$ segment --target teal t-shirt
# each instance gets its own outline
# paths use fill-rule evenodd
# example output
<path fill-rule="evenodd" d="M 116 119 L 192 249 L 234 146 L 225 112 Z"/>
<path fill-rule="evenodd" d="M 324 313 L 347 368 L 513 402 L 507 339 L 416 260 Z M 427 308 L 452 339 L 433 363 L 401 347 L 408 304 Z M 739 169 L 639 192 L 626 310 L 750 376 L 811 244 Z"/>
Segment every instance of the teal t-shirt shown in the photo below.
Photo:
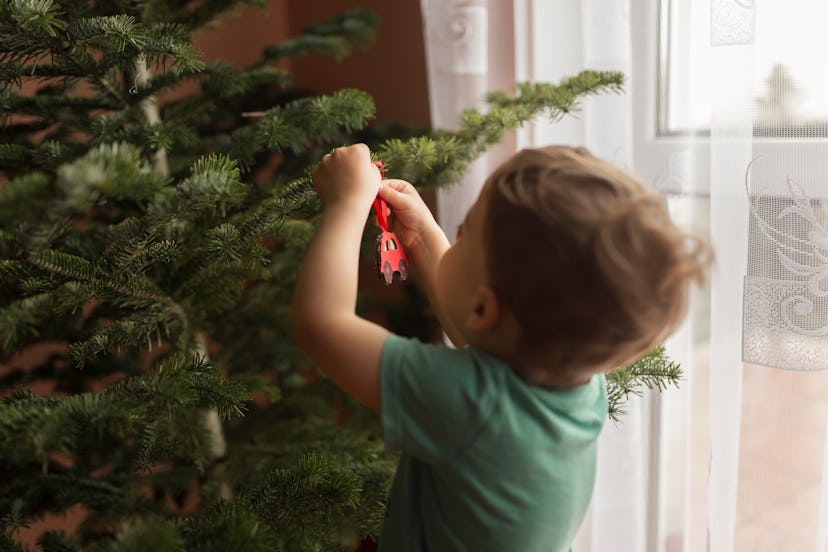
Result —
<path fill-rule="evenodd" d="M 596 440 L 608 411 L 604 376 L 594 376 L 588 384 L 568 390 L 556 391 L 526 384 L 505 363 L 475 348 L 454 349 L 390 335 L 383 346 L 380 371 L 383 432 L 387 447 L 402 450 L 379 542 L 379 551 L 545 551 L 568 551 L 585 514 L 593 490 L 596 462 Z"/>

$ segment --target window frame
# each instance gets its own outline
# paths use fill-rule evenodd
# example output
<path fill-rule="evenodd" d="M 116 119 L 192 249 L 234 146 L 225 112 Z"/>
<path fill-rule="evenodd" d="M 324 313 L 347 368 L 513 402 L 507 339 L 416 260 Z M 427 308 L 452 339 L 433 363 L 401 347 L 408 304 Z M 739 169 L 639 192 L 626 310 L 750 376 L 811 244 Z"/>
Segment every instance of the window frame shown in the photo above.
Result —
<path fill-rule="evenodd" d="M 668 100 L 665 93 L 670 75 L 669 63 L 661 63 L 669 45 L 669 20 L 672 0 L 647 0 L 643 2 L 631 2 L 633 67 L 630 85 L 633 99 L 633 119 L 637 124 L 633 125 L 634 165 L 635 171 L 665 194 L 697 195 L 708 196 L 710 192 L 710 181 L 703 176 L 710 174 L 710 152 L 711 130 L 665 131 L 668 114 Z M 824 164 L 824 147 L 828 137 L 810 137 L 806 134 L 789 136 L 764 136 L 754 133 L 752 140 L 754 157 L 796 155 L 802 163 L 815 167 Z M 691 163 L 697 178 L 685 179 L 681 176 L 687 173 Z"/>
<path fill-rule="evenodd" d="M 633 159 L 636 172 L 666 194 L 708 195 L 710 190 L 709 179 L 699 178 L 684 182 L 679 175 L 686 169 L 686 163 L 692 163 L 699 174 L 710 174 L 709 133 L 661 133 L 660 128 L 667 115 L 667 104 L 662 99 L 669 75 L 666 66 L 661 64 L 662 46 L 667 39 L 662 23 L 667 14 L 661 0 L 647 0 L 643 2 L 631 2 L 632 48 L 632 77 L 631 87 L 633 106 Z"/>

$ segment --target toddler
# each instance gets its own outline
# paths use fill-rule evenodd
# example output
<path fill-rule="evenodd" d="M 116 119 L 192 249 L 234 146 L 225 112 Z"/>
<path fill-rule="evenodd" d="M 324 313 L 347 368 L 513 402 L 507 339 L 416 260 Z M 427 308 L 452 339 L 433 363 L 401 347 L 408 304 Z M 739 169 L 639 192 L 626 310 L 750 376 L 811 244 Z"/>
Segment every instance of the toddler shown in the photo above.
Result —
<path fill-rule="evenodd" d="M 662 198 L 629 174 L 581 149 L 560 146 L 521 151 L 493 172 L 459 228 L 452 246 L 413 186 L 401 180 L 382 180 L 364 144 L 356 144 L 327 154 L 312 177 L 325 211 L 300 273 L 291 314 L 296 341 L 338 387 L 380 413 L 386 445 L 402 451 L 378 547 L 387 551 L 567 551 L 586 511 L 594 484 L 597 438 L 608 410 L 604 373 L 625 366 L 666 338 L 684 316 L 690 284 L 702 280 L 711 256 L 705 243 L 682 232 L 671 221 Z M 391 205 L 395 231 L 407 251 L 417 277 L 454 348 L 399 337 L 355 314 L 359 248 L 365 222 L 377 193 Z"/>

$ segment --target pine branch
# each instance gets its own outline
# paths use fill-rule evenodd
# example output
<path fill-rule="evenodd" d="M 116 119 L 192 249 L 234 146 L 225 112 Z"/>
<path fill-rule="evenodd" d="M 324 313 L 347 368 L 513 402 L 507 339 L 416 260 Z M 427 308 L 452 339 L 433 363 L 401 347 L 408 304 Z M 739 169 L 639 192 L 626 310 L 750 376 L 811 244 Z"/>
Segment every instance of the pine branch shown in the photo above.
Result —
<path fill-rule="evenodd" d="M 85 77 L 86 73 L 82 72 L 77 66 L 67 64 L 61 60 L 56 60 L 52 63 L 46 64 L 22 64 L 11 61 L 4 63 L 0 63 L 0 86 L 4 85 L 12 85 L 17 87 L 21 87 L 24 79 L 40 79 L 48 81 L 54 77 L 81 79 Z"/>
<path fill-rule="evenodd" d="M 199 3 L 194 10 L 180 10 L 175 16 L 177 17 L 176 22 L 180 23 L 191 29 L 198 28 L 215 19 L 220 15 L 232 9 L 237 5 L 243 3 L 256 6 L 263 6 L 266 0 L 205 0 Z"/>
<path fill-rule="evenodd" d="M 185 552 L 185 541 L 175 527 L 169 523 L 158 519 L 136 521 L 125 525 L 116 537 L 105 545 L 98 547 L 101 552 L 142 552 L 146 551 L 163 552 Z"/>
<path fill-rule="evenodd" d="M 23 142 L 25 138 L 32 134 L 46 129 L 52 124 L 51 121 L 41 120 L 9 124 L 7 121 L 5 125 L 0 125 L 0 138 L 4 143 L 14 141 Z M 6 118 L 11 114 L 0 115 Z"/>
<path fill-rule="evenodd" d="M 276 45 L 265 47 L 263 58 L 260 63 L 270 63 L 286 58 L 295 58 L 301 55 L 313 53 L 326 53 L 332 55 L 338 60 L 346 56 L 350 49 L 350 43 L 354 43 L 361 47 L 365 48 L 373 42 L 376 29 L 379 23 L 379 18 L 373 11 L 357 8 L 340 13 L 325 21 L 305 29 L 299 36 Z"/>
<path fill-rule="evenodd" d="M 266 111 L 255 125 L 240 128 L 228 135 L 220 137 L 220 142 L 224 150 L 239 163 L 240 167 L 247 171 L 254 164 L 254 156 L 264 148 L 274 151 L 289 151 L 298 152 L 303 150 L 313 143 L 329 143 L 346 134 L 364 127 L 367 121 L 375 116 L 375 107 L 370 96 L 361 91 L 353 89 L 343 89 L 330 95 L 299 99 Z"/>
<path fill-rule="evenodd" d="M 110 198 L 145 203 L 165 193 L 168 181 L 166 177 L 157 173 L 135 146 L 125 143 L 112 143 L 99 146 L 91 150 L 83 157 L 61 167 L 58 171 L 57 184 L 66 195 L 66 205 L 80 212 L 88 210 L 103 198 Z"/>
<path fill-rule="evenodd" d="M 632 395 L 641 396 L 644 388 L 661 391 L 665 390 L 670 385 L 678 386 L 682 378 L 683 373 L 678 363 L 672 361 L 666 356 L 664 346 L 659 346 L 625 368 L 606 375 L 608 392 L 608 417 L 615 422 L 619 422 L 622 415 L 626 413 L 622 404 Z"/>
<path fill-rule="evenodd" d="M 37 267 L 52 273 L 72 279 L 90 281 L 94 278 L 94 271 L 92 265 L 86 259 L 60 251 L 50 250 L 47 249 L 36 252 L 28 258 L 28 262 Z"/>
<path fill-rule="evenodd" d="M 99 477 L 91 477 L 68 470 L 61 473 L 43 473 L 28 477 L 24 480 L 12 480 L 6 497 L 0 498 L 0 516 L 8 520 L 8 525 L 14 528 L 15 524 L 10 514 L 16 503 L 24 505 L 17 515 L 22 517 L 39 517 L 48 512 L 63 513 L 71 507 L 78 504 L 103 512 L 110 521 L 132 513 L 148 513 L 151 509 L 151 503 L 136 493 L 134 487 L 138 478 L 134 476 L 121 474 Z"/>
<path fill-rule="evenodd" d="M 8 4 L 9 11 L 2 14 L 4 19 L 9 18 L 23 31 L 39 37 L 56 37 L 59 31 L 65 28 L 66 24 L 61 19 L 62 12 L 60 6 L 51 0 L 10 0 Z"/>
<path fill-rule="evenodd" d="M 160 348 L 162 341 L 162 335 L 168 339 L 174 319 L 169 310 L 154 308 L 146 308 L 137 311 L 131 315 L 123 317 L 109 325 L 99 328 L 87 339 L 73 342 L 70 346 L 68 355 L 78 369 L 83 369 L 87 362 L 99 355 L 107 353 L 112 349 L 120 350 L 128 348 L 138 343 L 145 342 L 147 350 L 152 351 L 154 339 Z"/>
<path fill-rule="evenodd" d="M 202 87 L 207 94 L 219 98 L 227 98 L 233 96 L 242 95 L 262 86 L 276 86 L 283 87 L 291 83 L 291 77 L 289 73 L 278 69 L 266 66 L 249 69 L 245 69 L 220 60 L 206 68 L 203 74 Z"/>
<path fill-rule="evenodd" d="M 148 349 L 152 350 L 152 338 L 157 336 L 159 341 L 162 334 L 168 337 L 173 329 L 177 330 L 180 339 L 188 340 L 190 328 L 189 318 L 180 305 L 170 297 L 166 295 L 150 280 L 141 276 L 130 275 L 125 278 L 114 279 L 105 274 L 99 276 L 98 271 L 85 259 L 58 251 L 42 250 L 26 259 L 29 264 L 47 272 L 71 280 L 52 291 L 21 299 L 0 310 L 0 334 L 4 339 L 4 345 L 7 350 L 33 329 L 38 319 L 57 313 L 77 311 L 90 295 L 112 300 L 121 306 L 133 309 L 133 314 L 123 317 L 110 325 L 99 328 L 87 339 L 74 343 L 70 348 L 70 356 L 80 369 L 92 358 L 107 351 L 112 347 L 128 347 L 138 342 L 146 342 Z M 169 248 L 163 246 L 159 254 L 162 261 Z"/>
<path fill-rule="evenodd" d="M 53 299 L 50 293 L 42 293 L 19 300 L 6 307 L 0 309 L 0 333 L 4 352 L 8 352 L 25 336 L 38 334 L 38 323 L 40 319 L 50 315 Z"/>
<path fill-rule="evenodd" d="M 0 533 L 0 552 L 29 552 L 29 550 L 20 547 L 12 538 L 6 531 Z M 2 525 L 7 525 L 6 523 L 2 523 Z"/>
<path fill-rule="evenodd" d="M 197 161 L 190 176 L 183 181 L 177 188 L 178 195 L 189 210 L 219 213 L 224 216 L 231 210 L 236 208 L 246 199 L 248 192 L 248 185 L 241 182 L 239 169 L 234 161 L 226 155 L 211 155 Z"/>
<path fill-rule="evenodd" d="M 359 503 L 359 488 L 354 474 L 328 458 L 315 454 L 307 454 L 291 469 L 283 469 L 272 471 L 260 485 L 245 491 L 241 498 L 261 519 L 266 520 L 275 532 L 291 539 L 287 542 L 323 541 L 331 535 L 319 534 L 318 526 L 335 527 L 337 520 L 345 520 L 354 513 Z"/>
<path fill-rule="evenodd" d="M 119 381 L 98 394 L 84 393 L 66 397 L 36 397 L 30 394 L 17 395 L 0 405 L 0 444 L 7 450 L 15 450 L 11 466 L 37 461 L 46 468 L 50 452 L 72 454 L 79 445 L 81 435 L 112 435 L 116 437 L 140 437 L 141 447 L 136 458 L 139 467 L 146 468 L 159 459 L 179 455 L 203 467 L 206 460 L 210 441 L 209 435 L 193 420 L 197 408 L 215 408 L 220 417 L 228 419 L 241 415 L 250 393 L 241 381 L 229 380 L 217 374 L 212 366 L 197 358 L 178 354 L 164 361 L 155 373 Z"/>
<path fill-rule="evenodd" d="M 162 64 L 167 56 L 173 59 L 173 64 L 170 68 L 175 74 L 184 72 L 197 73 L 203 70 L 205 66 L 204 62 L 200 59 L 200 54 L 193 46 L 191 32 L 185 26 L 169 22 L 161 22 L 148 26 L 142 51 L 150 63 L 154 62 Z"/>
<path fill-rule="evenodd" d="M 99 47 L 102 51 L 113 50 L 117 52 L 122 52 L 128 49 L 132 51 L 140 50 L 145 44 L 144 31 L 143 27 L 132 15 L 120 14 L 111 16 L 89 17 L 77 20 L 71 23 L 66 30 L 67 37 L 76 44 L 83 43 L 92 43 Z"/>
<path fill-rule="evenodd" d="M 247 194 L 238 181 L 238 169 L 230 160 L 218 156 L 199 161 L 194 168 L 192 176 L 179 187 L 179 191 L 186 194 L 196 192 L 206 183 L 216 195 L 223 196 L 231 196 L 234 200 L 243 199 Z M 220 418 L 223 412 L 216 408 L 201 410 L 203 424 L 209 437 L 210 446 L 208 450 L 209 458 L 214 460 L 220 458 L 225 454 L 226 446 Z M 161 123 L 159 111 L 153 95 L 141 99 L 142 109 L 150 126 L 157 126 Z M 156 172 L 165 177 L 170 176 L 165 146 L 170 144 L 160 144 L 154 156 Z M 143 54 L 136 59 L 136 82 L 145 85 L 151 78 Z M 186 41 L 184 47 L 170 46 L 172 53 L 176 54 L 177 62 L 191 58 L 192 49 Z M 195 347 L 190 349 L 201 358 L 209 358 L 202 333 L 195 337 Z M 233 233 L 227 231 L 214 235 L 213 246 L 217 242 L 224 247 L 223 252 L 227 252 L 227 238 Z M 220 308 L 228 308 L 236 301 L 231 292 L 229 301 L 224 302 L 216 301 Z M 211 271 L 209 283 L 226 283 Z M 204 67 L 200 65 L 182 65 L 187 71 L 198 71 Z M 166 26 L 162 37 L 166 38 L 171 31 L 175 32 L 180 30 Z M 222 489 L 223 497 L 230 498 L 232 494 L 228 486 Z M 213 297 L 227 297 L 220 292 L 226 288 L 220 286 Z M 152 450 L 153 447 L 145 446 L 145 450 Z M 236 406 L 236 410 L 241 414 L 241 410 Z M 221 204 L 222 211 L 227 207 Z M 186 324 L 190 321 L 185 316 Z M 155 443 L 154 434 L 151 442 Z M 235 261 L 241 260 L 239 255 Z"/>
<path fill-rule="evenodd" d="M 24 209 L 28 206 L 36 205 L 35 199 L 44 195 L 52 188 L 52 181 L 45 173 L 33 171 L 7 182 L 0 189 L 0 226 L 10 229 L 14 228 L 21 214 L 20 208 Z"/>
<path fill-rule="evenodd" d="M 545 83 L 522 83 L 517 86 L 517 96 L 511 98 L 500 92 L 488 94 L 487 99 L 492 106 L 488 113 L 481 113 L 475 110 L 467 110 L 460 119 L 460 129 L 455 132 L 443 132 L 431 137 L 416 137 L 405 140 L 391 139 L 381 145 L 378 152 L 392 175 L 407 180 L 419 186 L 444 186 L 458 181 L 471 161 L 492 145 L 500 141 L 505 133 L 516 128 L 542 113 L 555 120 L 578 109 L 580 98 L 585 95 L 619 91 L 623 83 L 623 76 L 620 72 L 602 71 L 584 71 L 575 76 L 565 79 L 557 85 Z"/>
<path fill-rule="evenodd" d="M 40 535 L 37 542 L 44 552 L 82 552 L 80 543 L 67 533 L 63 531 L 49 530 Z"/>
<path fill-rule="evenodd" d="M 287 549 L 282 539 L 258 516 L 243 504 L 239 502 L 216 501 L 206 507 L 199 515 L 180 519 L 177 524 L 179 530 L 185 541 L 187 551 L 208 551 L 215 552 L 242 549 L 248 552 L 280 552 Z"/>
<path fill-rule="evenodd" d="M 155 124 L 148 125 L 146 116 L 143 112 L 143 102 L 136 107 L 110 114 L 93 121 L 89 129 L 94 136 L 94 144 L 130 143 L 148 153 L 162 148 L 166 151 L 171 151 L 184 149 L 189 150 L 199 146 L 199 139 L 195 130 L 180 120 L 159 119 Z M 153 85 L 158 79 L 154 78 L 147 90 L 154 90 Z M 141 92 L 137 95 L 144 100 L 148 97 Z"/>
<path fill-rule="evenodd" d="M 113 241 L 113 246 L 99 259 L 96 271 L 107 274 L 113 279 L 120 282 L 128 282 L 138 274 L 146 274 L 152 266 L 173 264 L 182 254 L 181 245 L 171 240 L 165 240 L 152 233 L 143 233 L 139 236 L 125 240 Z"/>
<path fill-rule="evenodd" d="M 115 103 L 96 97 L 53 96 L 49 95 L 24 96 L 13 94 L 0 98 L 0 108 L 8 112 L 15 112 L 21 114 L 38 116 L 44 113 L 64 109 L 79 110 L 84 111 L 117 109 L 126 105 L 126 101 L 118 95 L 119 102 Z"/>

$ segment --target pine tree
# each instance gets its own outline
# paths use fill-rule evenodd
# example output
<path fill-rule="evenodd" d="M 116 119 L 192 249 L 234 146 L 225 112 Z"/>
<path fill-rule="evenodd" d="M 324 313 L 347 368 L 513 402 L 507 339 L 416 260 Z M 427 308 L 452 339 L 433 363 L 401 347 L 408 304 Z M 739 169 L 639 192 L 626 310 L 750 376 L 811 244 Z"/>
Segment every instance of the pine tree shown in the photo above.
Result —
<path fill-rule="evenodd" d="M 488 112 L 464 112 L 459 131 L 382 136 L 366 127 L 375 110 L 366 93 L 348 88 L 329 95 L 310 95 L 290 88 L 290 75 L 275 66 L 279 60 L 314 51 L 342 57 L 353 45 L 368 45 L 378 20 L 370 11 L 350 10 L 264 50 L 260 60 L 248 66 L 202 62 L 192 44 L 193 32 L 241 2 L 169 0 L 98 1 L 0 0 L 0 347 L 5 364 L 22 353 L 36 359 L 27 368 L 6 369 L 0 378 L 0 550 L 22 550 L 15 531 L 44 515 L 82 505 L 84 520 L 76 532 L 48 531 L 37 542 L 44 551 L 111 550 L 226 551 L 347 549 L 378 532 L 395 457 L 383 450 L 377 417 L 351 402 L 317 375 L 289 339 L 288 311 L 295 275 L 320 208 L 308 177 L 315 163 L 335 145 L 367 140 L 392 175 L 424 187 L 455 183 L 470 162 L 509 131 L 542 113 L 555 119 L 575 109 L 583 95 L 618 90 L 624 78 L 618 73 L 587 71 L 556 84 L 522 84 L 513 95 L 490 93 Z M 156 97 L 191 80 L 199 85 L 195 93 L 158 105 Z M 646 373 L 659 382 L 679 376 L 657 366 Z M 40 382 L 52 390 L 38 395 L 28 389 Z M 620 387 L 619 401 L 635 386 Z"/>

